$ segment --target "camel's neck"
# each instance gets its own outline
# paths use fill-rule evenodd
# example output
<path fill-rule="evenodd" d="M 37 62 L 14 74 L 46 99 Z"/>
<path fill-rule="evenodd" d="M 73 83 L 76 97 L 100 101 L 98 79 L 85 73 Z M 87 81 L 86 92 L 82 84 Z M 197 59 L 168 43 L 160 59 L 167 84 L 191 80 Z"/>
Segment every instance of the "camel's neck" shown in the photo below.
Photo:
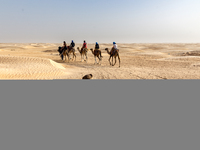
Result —
<path fill-rule="evenodd" d="M 94 51 L 95 50 L 91 49 L 93 55 L 94 55 Z"/>
<path fill-rule="evenodd" d="M 80 49 L 76 49 L 80 52 L 81 54 L 81 50 Z"/>
<path fill-rule="evenodd" d="M 110 53 L 108 49 L 107 48 L 107 52 L 110 56 Z"/>

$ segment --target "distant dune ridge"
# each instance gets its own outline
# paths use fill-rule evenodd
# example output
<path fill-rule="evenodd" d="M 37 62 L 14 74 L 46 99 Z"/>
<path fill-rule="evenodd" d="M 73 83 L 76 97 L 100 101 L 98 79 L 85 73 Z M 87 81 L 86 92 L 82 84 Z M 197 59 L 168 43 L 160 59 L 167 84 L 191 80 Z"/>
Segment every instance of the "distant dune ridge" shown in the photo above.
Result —
<path fill-rule="evenodd" d="M 119 66 L 118 58 L 115 66 L 110 66 L 110 63 L 108 62 L 109 56 L 105 50 L 105 48 L 111 49 L 112 43 L 110 44 L 100 43 L 100 48 L 103 56 L 101 64 L 94 64 L 94 57 L 91 51 L 88 52 L 88 62 L 81 62 L 81 56 L 77 49 L 77 47 L 82 47 L 82 44 L 76 43 L 76 55 L 77 55 L 76 61 L 62 61 L 57 50 L 59 46 L 62 46 L 62 43 L 16 43 L 0 43 L 0 79 L 33 80 L 41 80 L 64 79 L 82 79 L 86 75 L 91 74 L 93 75 L 92 79 L 200 79 L 200 43 L 169 43 L 157 44 L 155 43 L 151 44 L 133 43 L 131 44 L 117 43 L 121 60 L 120 69 Z M 92 44 L 88 44 L 88 48 L 94 48 L 94 43 Z"/>

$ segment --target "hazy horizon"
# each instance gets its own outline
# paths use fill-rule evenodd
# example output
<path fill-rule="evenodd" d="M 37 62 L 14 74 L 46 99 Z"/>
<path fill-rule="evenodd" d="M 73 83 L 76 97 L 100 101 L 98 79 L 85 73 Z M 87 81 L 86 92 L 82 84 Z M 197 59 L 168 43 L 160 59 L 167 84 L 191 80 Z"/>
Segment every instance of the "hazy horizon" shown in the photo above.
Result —
<path fill-rule="evenodd" d="M 196 0 L 178 0 L 174 1 L 170 0 L 166 1 L 154 0 L 126 0 L 122 1 L 116 0 L 103 0 L 99 1 L 87 0 L 83 1 L 79 0 L 59 0 L 55 1 L 51 0 L 34 0 L 36 1 L 28 0 L 0 0 L 0 43 L 61 43 L 65 40 L 68 44 L 73 40 L 77 43 L 82 43 L 84 39 L 88 43 L 111 43 L 114 41 L 117 43 L 199 43 L 200 31 L 200 9 L 200 1 Z"/>
<path fill-rule="evenodd" d="M 131 43 L 125 42 L 119 42 L 115 44 L 199 44 L 200 42 L 129 42 Z M 64 41 L 59 41 L 61 42 L 1 42 L 0 44 L 61 44 L 62 46 L 63 42 Z M 98 42 L 100 44 L 113 44 L 113 42 Z M 95 44 L 96 42 L 85 42 L 88 44 Z M 75 44 L 83 44 L 83 42 L 75 42 Z M 66 41 L 66 42 L 68 46 L 71 42 L 72 41 Z"/>

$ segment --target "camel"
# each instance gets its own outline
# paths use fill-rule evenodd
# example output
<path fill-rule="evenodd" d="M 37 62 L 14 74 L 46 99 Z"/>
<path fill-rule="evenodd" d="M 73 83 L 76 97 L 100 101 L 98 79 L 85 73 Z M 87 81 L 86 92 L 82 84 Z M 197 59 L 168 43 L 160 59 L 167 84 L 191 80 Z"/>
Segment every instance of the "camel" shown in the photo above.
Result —
<path fill-rule="evenodd" d="M 77 49 L 80 53 L 81 55 L 81 61 L 82 63 L 82 58 L 83 56 L 83 60 L 87 62 L 88 57 L 87 56 L 88 49 L 87 48 L 83 48 L 81 51 L 78 46 Z M 85 55 L 86 59 L 84 57 Z"/>
<path fill-rule="evenodd" d="M 73 59 L 71 60 L 73 60 L 75 56 L 75 61 L 76 59 L 75 49 L 74 48 L 70 49 L 71 50 L 66 49 L 62 52 L 61 53 L 61 48 L 60 46 L 58 50 L 61 56 L 61 57 L 63 61 L 63 57 L 65 57 L 65 62 L 66 60 L 66 56 L 68 56 L 68 63 L 71 58 L 70 57 L 71 52 L 73 55 Z"/>
<path fill-rule="evenodd" d="M 119 63 L 119 68 L 120 66 L 120 61 L 119 52 L 120 51 L 116 50 L 113 55 L 111 55 L 111 52 L 107 49 L 109 48 L 105 48 L 105 49 L 110 56 L 108 61 L 110 62 L 110 65 L 114 66 L 116 63 L 116 57 L 118 57 Z M 115 63 L 113 65 L 113 56 L 115 59 Z M 110 61 L 110 60 L 112 56 L 112 63 L 112 65 Z"/>
<path fill-rule="evenodd" d="M 74 47 L 73 49 L 72 47 L 69 51 L 69 45 L 67 51 L 65 51 L 66 54 L 65 56 L 64 52 L 63 54 L 65 57 L 65 61 L 66 59 L 66 55 L 68 56 L 68 63 L 70 59 L 71 59 L 70 54 L 73 54 L 72 62 L 73 61 L 75 56 L 75 62 L 76 60 L 76 56 Z"/>
<path fill-rule="evenodd" d="M 94 52 L 92 47 L 91 49 L 90 49 L 95 58 L 95 63 L 96 63 L 99 64 L 100 64 L 101 61 L 103 56 L 101 55 L 101 51 L 99 50 L 94 50 Z M 99 60 L 99 62 L 97 63 L 96 58 L 97 56 Z"/>

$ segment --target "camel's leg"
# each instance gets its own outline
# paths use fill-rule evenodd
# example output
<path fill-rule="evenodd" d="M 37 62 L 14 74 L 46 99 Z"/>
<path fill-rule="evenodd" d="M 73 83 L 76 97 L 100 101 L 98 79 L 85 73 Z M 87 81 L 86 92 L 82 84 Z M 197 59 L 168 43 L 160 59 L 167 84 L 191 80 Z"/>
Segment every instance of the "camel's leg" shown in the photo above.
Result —
<path fill-rule="evenodd" d="M 74 54 L 72 52 L 72 62 L 74 59 Z"/>
<path fill-rule="evenodd" d="M 71 54 L 70 59 L 71 60 L 73 61 L 73 54 Z"/>
<path fill-rule="evenodd" d="M 103 55 L 102 57 L 101 53 L 100 51 L 100 57 L 102 61 Z"/>
<path fill-rule="evenodd" d="M 100 57 L 102 57 L 101 52 L 100 50 Z"/>
<path fill-rule="evenodd" d="M 94 55 L 95 61 L 94 65 L 95 64 L 97 64 L 96 57 Z"/>
<path fill-rule="evenodd" d="M 98 54 L 96 57 L 99 59 Z M 98 63 L 96 64 L 99 64 L 99 60 Z"/>
<path fill-rule="evenodd" d="M 65 54 L 65 61 L 66 63 L 66 58 L 67 56 Z"/>
<path fill-rule="evenodd" d="M 75 62 L 76 60 L 76 55 L 77 54 L 73 53 L 73 59 Z M 75 60 L 74 59 L 75 56 Z"/>
<path fill-rule="evenodd" d="M 70 57 L 70 61 L 71 59 L 73 62 L 74 56 L 74 52 L 72 47 L 71 51 L 70 55 L 71 53 Z"/>
<path fill-rule="evenodd" d="M 113 55 L 112 57 L 112 67 L 113 65 Z"/>
<path fill-rule="evenodd" d="M 115 58 L 115 64 L 114 62 L 113 67 L 116 63 L 116 56 Z"/>
<path fill-rule="evenodd" d="M 101 58 L 102 57 L 98 56 L 99 62 L 98 64 L 101 64 Z"/>
<path fill-rule="evenodd" d="M 99 64 L 101 64 L 101 57 L 99 55 Z"/>
<path fill-rule="evenodd" d="M 102 60 L 102 55 L 100 58 L 100 64 Z"/>
<path fill-rule="evenodd" d="M 120 58 L 118 53 L 119 66 L 120 68 Z"/>
<path fill-rule="evenodd" d="M 76 54 L 74 52 L 75 62 L 76 60 Z"/>
<path fill-rule="evenodd" d="M 72 62 L 74 59 L 74 54 L 72 52 Z"/>
<path fill-rule="evenodd" d="M 66 60 L 66 55 L 64 55 L 65 57 L 65 62 Z"/>
<path fill-rule="evenodd" d="M 108 62 L 109 60 L 110 66 L 111 64 L 111 60 L 110 62 L 111 57 L 110 55 Z"/>

